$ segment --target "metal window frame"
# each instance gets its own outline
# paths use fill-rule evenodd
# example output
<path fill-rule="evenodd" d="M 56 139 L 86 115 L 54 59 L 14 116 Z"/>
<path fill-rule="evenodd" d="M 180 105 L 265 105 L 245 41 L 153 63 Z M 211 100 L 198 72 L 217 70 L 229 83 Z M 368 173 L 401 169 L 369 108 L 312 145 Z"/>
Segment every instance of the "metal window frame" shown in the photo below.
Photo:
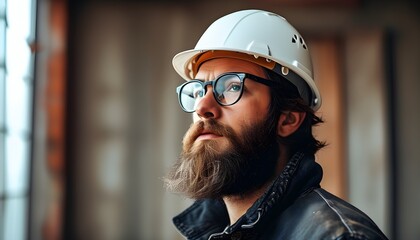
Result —
<path fill-rule="evenodd" d="M 14 225 L 12 230 L 7 228 L 12 226 L 7 221 L 7 215 L 16 212 L 23 212 L 21 225 L 22 229 L 17 230 L 22 233 L 18 236 L 29 239 L 30 209 L 30 197 L 31 189 L 30 178 L 31 180 L 33 137 L 32 138 L 33 126 L 34 102 L 34 94 L 35 58 L 35 54 L 30 54 L 29 59 L 29 67 L 26 74 L 22 78 L 29 90 L 27 102 L 28 106 L 26 110 L 29 116 L 27 131 L 18 136 L 24 143 L 27 149 L 27 153 L 24 157 L 25 164 L 23 165 L 27 183 L 22 193 L 16 194 L 8 192 L 6 168 L 8 160 L 6 155 L 7 139 L 10 135 L 10 129 L 8 132 L 7 113 L 7 100 L 6 90 L 8 78 L 7 53 L 8 49 L 7 38 L 7 33 L 10 26 L 8 15 L 8 0 L 0 0 L 0 69 L 2 73 L 0 75 L 0 150 L 0 240 L 9 233 L 16 232 Z M 29 20 L 28 24 L 30 29 L 25 39 L 29 47 L 35 42 L 36 36 L 36 28 L 37 0 L 28 0 L 29 14 Z M 7 208 L 10 204 L 14 205 L 18 203 L 17 207 Z M 13 211 L 8 213 L 6 211 Z"/>

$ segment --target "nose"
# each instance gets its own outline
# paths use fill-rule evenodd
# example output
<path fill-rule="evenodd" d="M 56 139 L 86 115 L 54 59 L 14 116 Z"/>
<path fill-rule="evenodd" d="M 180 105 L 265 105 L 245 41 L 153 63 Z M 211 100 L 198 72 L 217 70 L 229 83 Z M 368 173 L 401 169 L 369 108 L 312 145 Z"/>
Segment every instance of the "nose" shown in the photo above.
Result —
<path fill-rule="evenodd" d="M 212 86 L 207 86 L 207 90 L 205 96 L 199 100 L 198 101 L 196 108 L 196 113 L 200 119 L 217 118 L 220 116 L 221 106 L 219 105 L 214 97 L 213 92 Z"/>

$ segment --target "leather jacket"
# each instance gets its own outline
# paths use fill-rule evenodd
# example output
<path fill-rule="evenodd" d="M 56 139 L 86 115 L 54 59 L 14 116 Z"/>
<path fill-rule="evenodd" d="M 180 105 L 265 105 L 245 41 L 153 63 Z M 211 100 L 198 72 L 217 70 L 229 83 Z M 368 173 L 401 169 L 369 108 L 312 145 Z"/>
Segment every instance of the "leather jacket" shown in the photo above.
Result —
<path fill-rule="evenodd" d="M 225 206 L 222 200 L 210 199 L 198 200 L 191 206 L 173 219 L 174 224 L 183 235 L 188 239 L 204 240 L 211 239 L 263 239 L 267 240 L 286 239 L 388 239 L 368 216 L 352 205 L 320 188 L 320 182 L 322 178 L 322 167 L 314 161 L 314 156 L 306 156 L 302 153 L 296 153 L 290 160 L 283 171 L 271 185 L 262 197 L 261 196 L 235 224 L 229 226 L 229 217 Z"/>

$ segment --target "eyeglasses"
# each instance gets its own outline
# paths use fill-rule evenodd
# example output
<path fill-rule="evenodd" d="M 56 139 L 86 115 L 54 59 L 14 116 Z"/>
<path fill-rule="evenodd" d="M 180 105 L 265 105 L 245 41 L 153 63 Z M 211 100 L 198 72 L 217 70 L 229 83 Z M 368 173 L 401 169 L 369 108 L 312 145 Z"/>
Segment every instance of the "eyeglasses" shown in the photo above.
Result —
<path fill-rule="evenodd" d="M 177 87 L 176 91 L 177 91 L 179 103 L 182 109 L 186 112 L 192 112 L 196 111 L 197 104 L 206 94 L 208 85 L 212 85 L 213 95 L 216 101 L 222 106 L 229 106 L 238 102 L 242 96 L 244 85 L 244 81 L 248 78 L 257 82 L 268 86 L 272 86 L 276 84 L 276 82 L 266 79 L 247 73 L 228 72 L 230 73 L 225 73 L 219 76 L 214 80 L 204 82 L 200 80 L 191 80 Z"/>

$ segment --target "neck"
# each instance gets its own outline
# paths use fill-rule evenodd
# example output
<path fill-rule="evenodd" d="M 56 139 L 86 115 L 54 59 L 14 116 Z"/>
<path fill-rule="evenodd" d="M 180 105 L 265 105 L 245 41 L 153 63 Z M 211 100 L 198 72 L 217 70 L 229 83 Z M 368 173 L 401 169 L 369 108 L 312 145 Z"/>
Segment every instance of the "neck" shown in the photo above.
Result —
<path fill-rule="evenodd" d="M 238 219 L 246 213 L 246 212 L 255 202 L 257 200 L 263 195 L 268 184 L 265 184 L 264 186 L 257 190 L 247 194 L 238 196 L 227 196 L 223 197 L 223 200 L 226 206 L 229 216 L 231 225 L 235 223 Z"/>
<path fill-rule="evenodd" d="M 238 195 L 232 196 L 226 196 L 222 198 L 226 206 L 229 216 L 231 225 L 235 223 L 239 218 L 243 216 L 246 212 L 265 192 L 267 188 L 270 184 L 272 180 L 270 180 L 260 188 L 256 190 L 243 195 L 237 196 Z M 288 156 L 286 151 L 280 151 L 279 160 L 276 168 L 276 172 L 275 176 L 281 173 L 285 166 L 288 160 Z M 281 148 L 284 149 L 286 148 Z"/>

